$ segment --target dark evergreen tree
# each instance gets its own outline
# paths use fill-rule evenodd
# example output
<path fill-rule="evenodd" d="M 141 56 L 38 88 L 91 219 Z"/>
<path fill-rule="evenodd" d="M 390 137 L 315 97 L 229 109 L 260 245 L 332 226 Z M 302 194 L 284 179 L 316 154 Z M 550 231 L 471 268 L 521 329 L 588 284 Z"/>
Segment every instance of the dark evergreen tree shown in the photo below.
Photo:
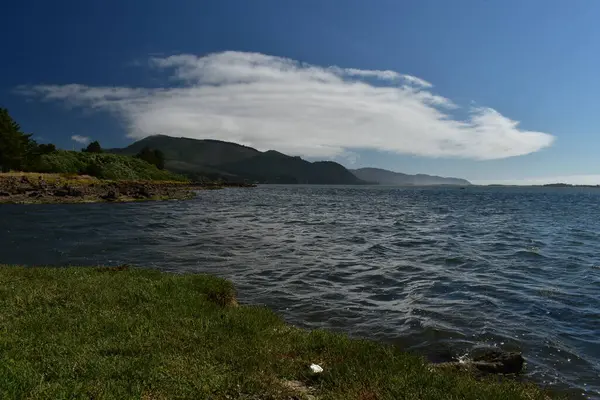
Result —
<path fill-rule="evenodd" d="M 135 156 L 138 158 L 156 166 L 159 169 L 164 169 L 165 163 L 165 157 L 163 152 L 157 149 L 153 150 L 146 146 Z"/>
<path fill-rule="evenodd" d="M 159 170 L 164 170 L 165 166 L 165 157 L 163 152 L 157 149 L 155 149 L 154 152 L 156 162 L 155 164 Z"/>
<path fill-rule="evenodd" d="M 82 149 L 83 152 L 94 153 L 102 153 L 103 151 L 99 142 L 97 141 L 93 141 L 84 149 Z"/>
<path fill-rule="evenodd" d="M 35 141 L 31 139 L 32 135 L 23 133 L 19 125 L 14 121 L 5 108 L 0 108 L 0 171 L 5 172 L 12 170 L 24 170 L 34 163 L 37 156 L 37 145 Z"/>
<path fill-rule="evenodd" d="M 48 154 L 53 153 L 57 151 L 56 147 L 54 144 L 48 143 L 50 144 L 40 144 L 38 147 L 39 153 L 42 154 Z"/>

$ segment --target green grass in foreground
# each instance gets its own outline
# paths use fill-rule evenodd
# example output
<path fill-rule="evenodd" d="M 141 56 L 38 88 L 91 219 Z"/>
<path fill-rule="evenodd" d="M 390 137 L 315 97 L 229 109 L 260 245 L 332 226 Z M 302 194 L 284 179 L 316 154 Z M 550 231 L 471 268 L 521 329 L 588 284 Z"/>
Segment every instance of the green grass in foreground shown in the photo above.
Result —
<path fill-rule="evenodd" d="M 368 341 L 352 340 L 343 335 L 320 331 L 306 331 L 289 326 L 267 308 L 248 306 L 235 307 L 233 286 L 225 280 L 205 275 L 177 275 L 142 269 L 115 271 L 92 268 L 28 268 L 0 267 L 0 394 L 1 398 L 34 399 L 92 398 L 97 399 L 300 399 L 305 398 L 336 399 L 541 399 L 545 396 L 534 386 L 515 382 L 479 381 L 463 374 L 432 372 L 421 358 L 407 354 L 394 347 Z M 312 362 L 324 367 L 323 374 L 313 375 L 308 368 Z"/>

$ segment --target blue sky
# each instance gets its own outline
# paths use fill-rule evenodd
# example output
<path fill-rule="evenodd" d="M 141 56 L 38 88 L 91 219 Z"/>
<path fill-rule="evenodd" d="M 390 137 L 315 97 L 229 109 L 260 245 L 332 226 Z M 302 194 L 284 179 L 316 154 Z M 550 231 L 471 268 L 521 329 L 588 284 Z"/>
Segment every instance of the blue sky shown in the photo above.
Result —
<path fill-rule="evenodd" d="M 0 106 L 6 107 L 23 128 L 41 141 L 53 142 L 64 148 L 82 147 L 71 136 L 98 140 L 106 147 L 122 146 L 151 133 L 232 140 L 264 149 L 272 148 L 314 159 L 332 158 L 350 167 L 375 166 L 408 173 L 426 173 L 463 177 L 479 182 L 539 182 L 556 180 L 600 184 L 600 163 L 598 159 L 600 119 L 596 98 L 599 88 L 600 3 L 593 0 L 462 1 L 337 1 L 307 0 L 207 1 L 107 0 L 100 2 L 63 1 L 55 2 L 25 0 L 8 4 L 0 31 L 5 40 L 0 85 Z"/>

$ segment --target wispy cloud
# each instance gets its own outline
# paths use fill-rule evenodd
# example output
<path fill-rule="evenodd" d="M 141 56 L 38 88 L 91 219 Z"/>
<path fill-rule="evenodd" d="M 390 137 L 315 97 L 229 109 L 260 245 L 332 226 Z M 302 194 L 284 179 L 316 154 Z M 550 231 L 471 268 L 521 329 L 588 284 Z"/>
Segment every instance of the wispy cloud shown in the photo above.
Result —
<path fill-rule="evenodd" d="M 77 135 L 73 135 L 72 137 L 71 135 L 71 140 L 81 144 L 87 144 L 90 142 L 90 138 L 88 137 Z"/>
<path fill-rule="evenodd" d="M 201 57 L 186 54 L 149 59 L 150 66 L 168 73 L 172 84 L 162 88 L 95 87 L 77 84 L 24 86 L 17 89 L 21 94 L 91 108 L 107 110 L 119 117 L 127 124 L 129 136 L 135 139 L 158 133 L 195 138 L 214 138 L 239 142 L 262 149 L 275 149 L 292 154 L 313 157 L 337 157 L 359 149 L 370 149 L 432 157 L 456 157 L 474 159 L 496 159 L 533 153 L 552 144 L 554 137 L 550 134 L 520 129 L 519 123 L 490 108 L 480 107 L 463 110 L 468 116 L 464 119 L 455 118 L 453 112 L 459 107 L 449 99 L 432 91 L 434 85 L 420 78 L 392 71 L 366 70 L 333 66 L 323 67 L 305 64 L 288 59 L 256 53 L 224 52 Z"/>

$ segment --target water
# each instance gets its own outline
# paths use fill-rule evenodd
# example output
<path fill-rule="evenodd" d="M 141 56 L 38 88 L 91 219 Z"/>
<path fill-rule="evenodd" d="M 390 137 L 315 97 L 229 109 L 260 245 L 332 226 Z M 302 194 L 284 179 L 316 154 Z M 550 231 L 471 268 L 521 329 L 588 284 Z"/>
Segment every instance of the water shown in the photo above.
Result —
<path fill-rule="evenodd" d="M 333 329 L 393 343 L 434 358 L 447 350 L 459 357 L 485 346 L 524 351 L 528 377 L 543 385 L 568 390 L 569 396 L 600 398 L 600 193 L 597 189 L 506 188 L 421 188 L 266 186 L 253 189 L 232 189 L 200 192 L 197 199 L 187 202 L 119 204 L 0 206 L 0 263 L 78 265 L 133 263 L 175 272 L 202 271 L 230 278 L 238 285 L 242 302 L 267 304 L 297 326 Z"/>

